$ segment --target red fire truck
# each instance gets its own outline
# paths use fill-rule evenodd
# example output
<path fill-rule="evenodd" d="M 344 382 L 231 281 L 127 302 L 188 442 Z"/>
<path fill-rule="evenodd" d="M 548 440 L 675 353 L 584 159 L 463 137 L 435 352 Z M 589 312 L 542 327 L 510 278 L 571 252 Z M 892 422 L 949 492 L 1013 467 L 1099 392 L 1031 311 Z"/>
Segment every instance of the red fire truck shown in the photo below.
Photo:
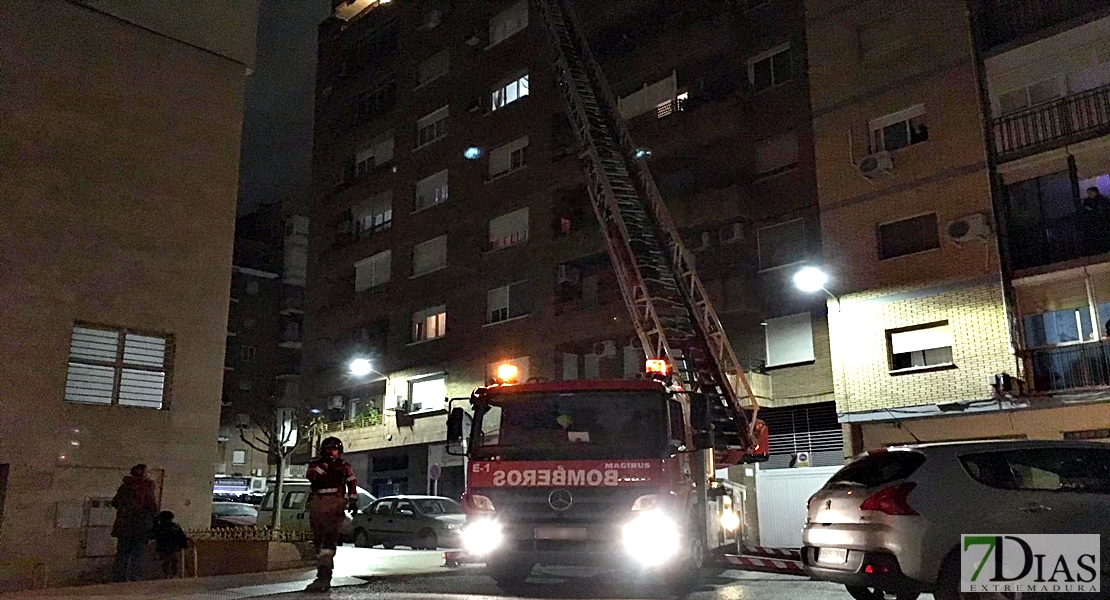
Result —
<path fill-rule="evenodd" d="M 696 575 L 722 527 L 736 529 L 737 515 L 726 510 L 719 521 L 710 506 L 716 496 L 713 476 L 711 414 L 704 394 L 682 392 L 669 384 L 664 361 L 649 361 L 657 371 L 642 379 L 515 383 L 515 368 L 503 364 L 498 383 L 477 389 L 469 400 L 469 411 L 453 405 L 448 422 L 448 440 L 451 452 L 465 451 L 469 458 L 464 509 L 469 515 L 463 541 L 471 559 L 485 561 L 490 575 L 501 584 L 516 584 L 527 578 L 534 565 L 606 565 L 642 569 L 676 581 Z"/>

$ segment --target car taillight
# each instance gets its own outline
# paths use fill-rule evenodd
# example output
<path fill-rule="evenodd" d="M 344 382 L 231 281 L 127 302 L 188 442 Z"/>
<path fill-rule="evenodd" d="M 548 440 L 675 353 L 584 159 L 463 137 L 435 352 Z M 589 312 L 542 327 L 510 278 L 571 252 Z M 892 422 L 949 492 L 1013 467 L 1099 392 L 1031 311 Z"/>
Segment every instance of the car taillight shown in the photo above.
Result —
<path fill-rule="evenodd" d="M 875 511 L 895 516 L 910 516 L 920 514 L 908 505 L 907 498 L 909 493 L 916 487 L 916 483 L 906 482 L 882 489 L 864 500 L 860 506 L 860 510 Z"/>

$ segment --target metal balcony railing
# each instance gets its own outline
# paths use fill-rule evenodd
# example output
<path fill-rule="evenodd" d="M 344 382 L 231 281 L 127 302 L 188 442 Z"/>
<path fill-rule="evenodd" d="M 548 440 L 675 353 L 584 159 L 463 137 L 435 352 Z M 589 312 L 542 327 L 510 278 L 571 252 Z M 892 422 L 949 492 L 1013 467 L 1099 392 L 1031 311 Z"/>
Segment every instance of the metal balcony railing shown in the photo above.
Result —
<path fill-rule="evenodd" d="M 1020 352 L 1031 380 L 1033 391 L 1043 393 L 1104 387 L 1110 386 L 1110 340 L 1046 348 L 1026 350 Z"/>
<path fill-rule="evenodd" d="M 985 3 L 984 20 L 984 41 L 987 49 L 1078 18 L 1089 13 L 1110 7 L 1108 0 L 989 0 Z"/>
<path fill-rule="evenodd" d="M 996 151 L 1001 160 L 1008 160 L 1091 138 L 1110 131 L 1110 85 L 1108 85 L 1029 108 L 994 119 L 994 132 Z"/>

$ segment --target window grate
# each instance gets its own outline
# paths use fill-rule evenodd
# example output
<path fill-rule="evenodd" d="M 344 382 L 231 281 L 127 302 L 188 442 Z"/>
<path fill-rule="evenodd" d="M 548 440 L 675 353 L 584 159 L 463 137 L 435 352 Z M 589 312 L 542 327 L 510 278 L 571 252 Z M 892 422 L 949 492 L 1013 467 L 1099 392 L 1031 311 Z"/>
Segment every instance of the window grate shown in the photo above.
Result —
<path fill-rule="evenodd" d="M 168 383 L 173 346 L 171 337 L 116 328 L 76 324 L 73 329 L 64 396 L 65 401 L 87 404 L 132 406 L 159 409 L 164 407 L 168 394 Z"/>

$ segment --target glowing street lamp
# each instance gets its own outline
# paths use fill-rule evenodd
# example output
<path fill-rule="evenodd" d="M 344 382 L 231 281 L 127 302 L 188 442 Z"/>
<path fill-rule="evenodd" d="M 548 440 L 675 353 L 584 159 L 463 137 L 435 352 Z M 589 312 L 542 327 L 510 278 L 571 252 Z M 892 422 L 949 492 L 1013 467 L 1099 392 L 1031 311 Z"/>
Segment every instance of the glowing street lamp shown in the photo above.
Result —
<path fill-rule="evenodd" d="M 366 376 L 373 372 L 375 372 L 369 360 L 362 358 L 358 358 L 351 361 L 348 366 L 350 373 L 355 376 L 360 377 Z"/>
<path fill-rule="evenodd" d="M 824 290 L 828 292 L 825 286 L 828 281 L 828 276 L 821 270 L 815 267 L 805 267 L 800 270 L 794 275 L 793 280 L 796 287 L 800 290 L 807 293 L 813 293 Z"/>

